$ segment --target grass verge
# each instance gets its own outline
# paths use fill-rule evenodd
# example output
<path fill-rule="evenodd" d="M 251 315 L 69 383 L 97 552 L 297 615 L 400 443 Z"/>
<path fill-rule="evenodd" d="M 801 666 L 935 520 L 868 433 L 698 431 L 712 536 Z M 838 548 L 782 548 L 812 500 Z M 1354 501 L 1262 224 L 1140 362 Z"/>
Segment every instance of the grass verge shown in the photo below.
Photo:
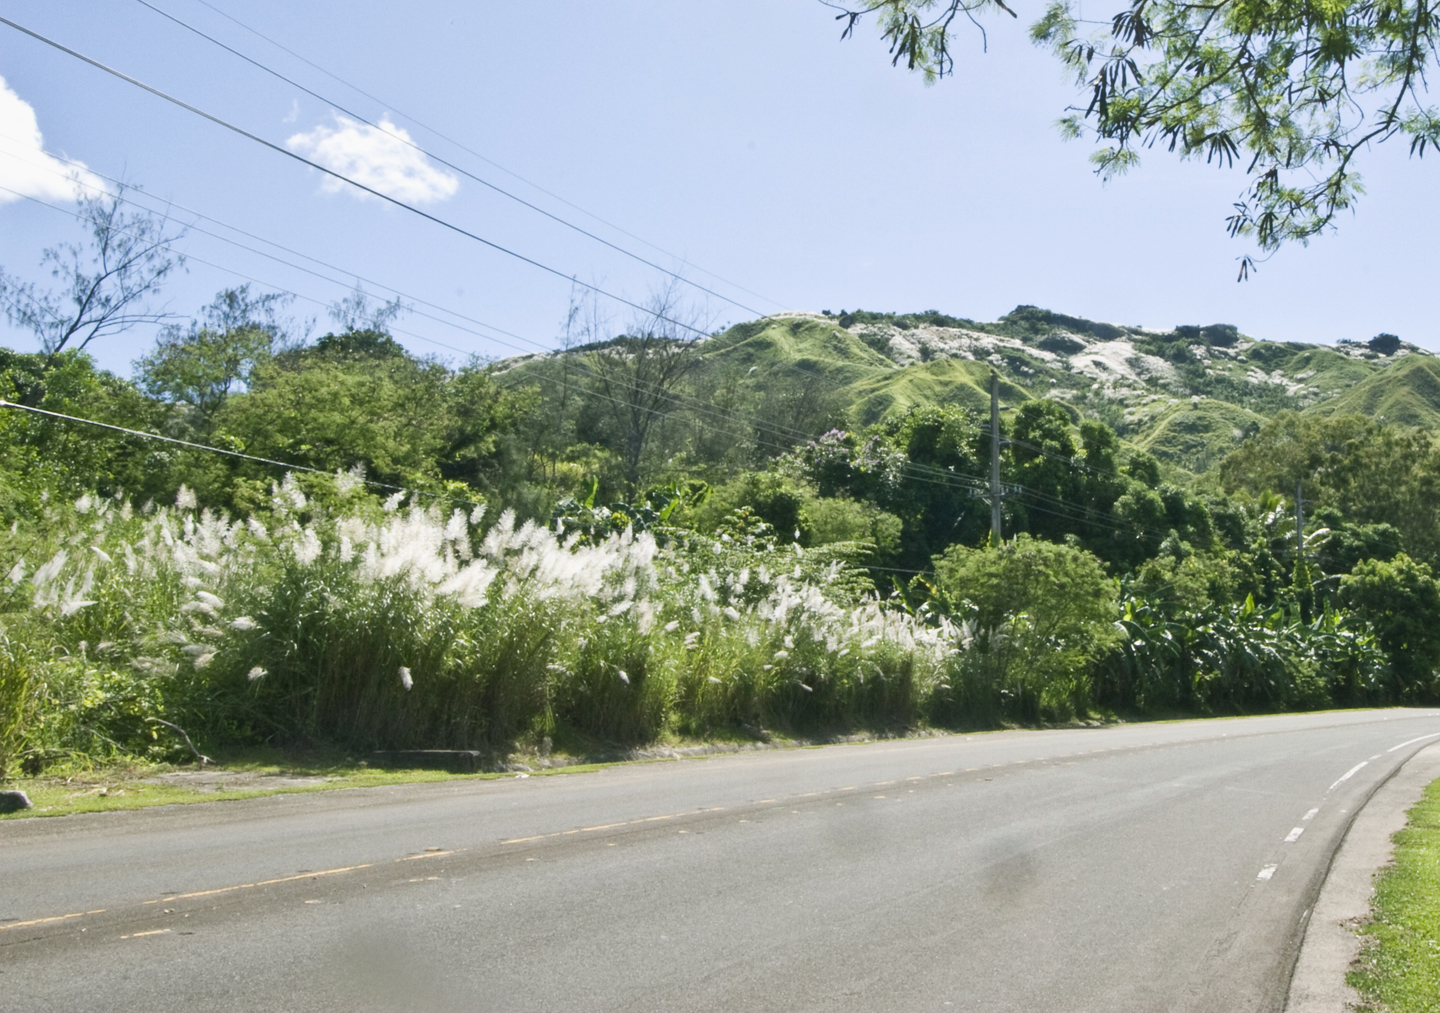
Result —
<path fill-rule="evenodd" d="M 120 763 L 4 781 L 3 788 L 25 790 L 34 808 L 0 816 L 4 820 L 135 809 L 159 805 L 211 802 L 348 788 L 456 780 L 483 780 L 519 776 L 514 772 L 458 773 L 428 769 L 377 769 L 351 757 L 322 755 L 279 755 L 262 753 L 223 758 L 212 767 L 178 767 L 166 764 Z M 535 775 L 585 772 L 608 764 L 580 764 L 533 771 Z"/>
<path fill-rule="evenodd" d="M 498 772 L 459 773 L 427 768 L 378 768 L 349 753 L 324 750 L 298 752 L 263 749 L 218 756 L 215 764 L 202 767 L 122 761 L 95 766 L 61 767 L 33 777 L 10 778 L 0 783 L 0 788 L 25 790 L 34 808 L 0 816 L 0 820 L 136 809 L 149 806 L 209 802 L 349 788 L 459 780 L 479 780 L 587 772 L 623 763 L 661 762 L 687 755 L 731 752 L 738 749 L 799 747 L 837 741 L 866 741 L 937 734 L 928 730 L 896 735 L 848 735 L 814 741 L 767 736 L 763 745 L 750 738 L 673 739 L 656 744 L 657 748 L 628 753 L 576 736 L 581 755 L 554 755 L 543 761 L 520 753 L 509 758 L 512 769 Z"/>
<path fill-rule="evenodd" d="M 1417 1013 L 1440 1010 L 1440 780 L 1428 786 L 1420 802 L 1410 810 L 1408 826 L 1395 835 L 1396 847 L 1393 862 L 1377 880 L 1372 921 L 1361 930 L 1366 942 L 1347 980 L 1363 995 L 1362 1009 L 1378 1013 Z"/>

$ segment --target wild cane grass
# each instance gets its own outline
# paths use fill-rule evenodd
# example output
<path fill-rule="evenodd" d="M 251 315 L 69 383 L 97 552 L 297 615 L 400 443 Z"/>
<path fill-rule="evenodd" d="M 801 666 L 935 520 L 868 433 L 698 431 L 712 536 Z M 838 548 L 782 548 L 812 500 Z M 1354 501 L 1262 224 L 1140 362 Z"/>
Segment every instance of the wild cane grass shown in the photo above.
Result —
<path fill-rule="evenodd" d="M 530 522 L 401 507 L 397 498 L 373 516 L 332 515 L 288 483 L 277 488 L 268 514 L 238 521 L 195 509 L 193 500 L 138 512 L 123 503 L 85 498 L 51 518 L 45 539 L 29 539 L 4 584 L 6 629 L 26 628 L 27 652 L 7 654 L 0 714 L 12 727 L 7 740 L 76 751 L 103 741 L 162 754 L 176 745 L 144 720 L 161 715 L 212 742 L 329 742 L 357 748 L 499 748 L 567 728 L 599 740 L 636 745 L 674 731 L 702 736 L 741 727 L 797 730 L 906 726 L 922 719 L 956 654 L 952 630 L 853 595 L 837 561 L 716 542 L 660 550 L 651 535 L 626 532 L 596 544 L 576 544 Z"/>

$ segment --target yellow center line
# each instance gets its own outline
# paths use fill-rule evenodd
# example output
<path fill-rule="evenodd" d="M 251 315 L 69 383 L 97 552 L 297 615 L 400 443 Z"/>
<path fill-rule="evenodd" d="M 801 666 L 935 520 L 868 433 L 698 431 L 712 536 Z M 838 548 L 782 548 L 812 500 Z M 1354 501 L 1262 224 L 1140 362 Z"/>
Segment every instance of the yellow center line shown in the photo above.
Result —
<path fill-rule="evenodd" d="M 255 886 L 273 885 L 274 884 L 345 873 L 371 867 L 369 863 L 354 866 L 301 874 L 258 882 Z"/>
<path fill-rule="evenodd" d="M 257 884 L 243 884 L 239 885 L 213 889 L 205 891 L 199 891 L 162 898 L 166 902 L 172 901 L 178 899 L 192 899 L 198 897 L 211 896 L 235 891 L 255 886 Z"/>
<path fill-rule="evenodd" d="M 208 890 L 177 894 L 163 899 L 167 902 L 172 900 L 189 899 L 211 896 L 257 887 L 339 874 L 371 867 L 370 863 L 348 867 L 304 873 L 296 875 Z"/>
<path fill-rule="evenodd" d="M 503 845 L 524 843 L 587 832 L 591 832 L 650 822 L 681 818 L 693 814 L 691 811 L 643 818 L 609 824 L 599 825 L 505 840 L 498 842 Z M 725 811 L 725 807 L 715 807 L 707 809 L 699 809 L 694 812 L 709 813 Z"/>
<path fill-rule="evenodd" d="M 353 866 L 319 871 L 214 889 L 170 895 L 157 900 L 142 901 L 140 906 L 145 906 L 182 899 L 191 899 L 213 896 L 261 886 L 271 885 L 340 874 L 372 867 L 370 862 Z M 66 921 L 84 916 L 105 913 L 107 909 L 92 910 L 5 924 L 0 924 L 0 931 Z M 120 938 L 133 938 L 171 931 L 167 929 L 133 934 Z M 411 857 L 433 857 L 453 852 L 442 852 Z"/>
<path fill-rule="evenodd" d="M 58 916 L 54 916 L 36 919 L 28 921 L 0 925 L 0 930 L 6 930 L 67 920 L 84 916 L 85 912 L 79 912 Z"/>
<path fill-rule="evenodd" d="M 123 935 L 119 938 L 124 939 L 138 938 L 162 934 L 166 934 L 172 931 L 169 927 L 164 929 L 150 930 L 148 931 L 135 933 L 128 935 Z"/>

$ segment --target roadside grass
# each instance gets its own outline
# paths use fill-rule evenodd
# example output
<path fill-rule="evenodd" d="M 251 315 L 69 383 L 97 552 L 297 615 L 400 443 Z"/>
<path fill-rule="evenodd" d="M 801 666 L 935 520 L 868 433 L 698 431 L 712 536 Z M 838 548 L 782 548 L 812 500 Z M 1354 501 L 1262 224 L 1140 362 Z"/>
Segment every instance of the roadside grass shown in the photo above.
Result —
<path fill-rule="evenodd" d="M 218 753 L 211 765 L 152 763 L 125 758 L 94 762 L 61 762 L 34 776 L 13 776 L 0 781 L 0 789 L 25 791 L 34 808 L 0 815 L 0 821 L 95 812 L 130 810 L 162 805 L 212 802 L 339 789 L 462 780 L 481 780 L 589 772 L 624 764 L 658 762 L 759 748 L 813 748 L 836 743 L 860 743 L 951 735 L 967 737 L 1036 726 L 1006 722 L 985 727 L 962 728 L 908 727 L 884 731 L 799 737 L 767 731 L 754 735 L 724 729 L 702 738 L 667 734 L 643 748 L 632 751 L 570 728 L 557 731 L 554 754 L 542 761 L 536 753 L 519 752 L 497 759 L 514 769 L 465 773 L 422 767 L 376 767 L 350 751 L 333 748 L 296 750 L 259 747 Z M 1064 723 L 1041 723 L 1041 728 L 1096 728 L 1124 724 L 1166 724 L 1197 719 L 1196 714 L 1177 711 L 1159 716 L 1118 714 L 1108 711 Z M 1206 716 L 1209 721 L 1237 720 L 1257 714 Z"/>
<path fill-rule="evenodd" d="M 587 736 L 570 734 L 561 741 L 563 751 L 540 761 L 536 755 L 514 754 L 503 759 L 513 769 L 481 772 L 458 772 L 421 767 L 376 767 L 355 754 L 337 750 L 285 751 L 265 748 L 218 755 L 213 764 L 203 766 L 118 760 L 96 764 L 56 765 L 41 775 L 14 777 L 0 781 L 0 789 L 25 791 L 34 808 L 0 815 L 0 821 L 82 813 L 130 810 L 161 805 L 212 802 L 339 789 L 463 780 L 481 780 L 589 772 L 622 764 L 669 761 L 678 757 L 625 753 Z M 702 740 L 673 737 L 651 745 L 678 749 L 713 749 L 717 754 L 762 746 L 752 737 L 721 735 Z M 796 748 L 836 741 L 867 741 L 938 733 L 913 731 L 908 735 L 858 735 L 812 740 L 765 735 L 769 748 Z"/>
<path fill-rule="evenodd" d="M 1395 836 L 1396 846 L 1393 864 L 1380 876 L 1376 886 L 1372 921 L 1361 930 L 1367 940 L 1347 980 L 1365 999 L 1361 1008 L 1376 1013 L 1417 1013 L 1440 1010 L 1440 780 L 1428 786 L 1420 802 L 1409 811 L 1409 825 Z"/>
<path fill-rule="evenodd" d="M 291 793 L 305 793 L 338 789 L 458 780 L 486 780 L 517 776 L 517 772 L 485 772 L 463 773 L 421 768 L 375 768 L 357 757 L 320 752 L 292 754 L 266 750 L 219 757 L 214 765 L 203 766 L 118 762 L 92 766 L 54 769 L 38 776 L 6 779 L 2 787 L 25 791 L 34 808 L 0 816 L 1 820 L 137 809 L 151 806 L 224 801 Z M 578 763 L 531 771 L 535 775 L 584 772 L 612 764 Z"/>

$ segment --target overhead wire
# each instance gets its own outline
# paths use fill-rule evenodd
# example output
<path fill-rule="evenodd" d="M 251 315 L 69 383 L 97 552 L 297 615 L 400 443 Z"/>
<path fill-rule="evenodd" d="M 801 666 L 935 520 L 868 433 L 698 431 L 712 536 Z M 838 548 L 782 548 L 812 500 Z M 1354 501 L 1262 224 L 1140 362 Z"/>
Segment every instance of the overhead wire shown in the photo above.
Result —
<path fill-rule="evenodd" d="M 401 136 L 388 132 L 394 140 L 545 217 L 671 278 L 759 317 L 767 317 L 766 313 L 691 280 L 683 275 L 644 258 L 524 199 Z M 145 0 L 135 2 L 270 75 L 329 105 L 371 128 L 379 130 L 384 128 L 362 115 L 286 76 Z"/>
<path fill-rule="evenodd" d="M 74 422 L 131 436 L 179 445 L 188 448 L 281 467 L 288 470 L 333 476 L 337 473 L 293 463 L 275 460 L 133 429 L 95 420 L 20 404 L 0 399 L 0 408 L 10 408 L 65 421 Z M 353 481 L 366 485 L 434 499 L 447 499 L 451 502 L 472 505 L 470 501 L 457 499 L 406 487 L 388 484 L 351 475 Z M 862 569 L 916 575 L 927 574 L 929 570 L 922 570 L 862 564 L 850 564 Z"/>
<path fill-rule="evenodd" d="M 794 448 L 792 444 L 777 443 L 765 439 L 759 433 L 768 427 L 772 430 L 771 436 L 785 436 L 778 430 L 789 429 L 790 434 L 808 440 L 813 434 L 766 422 L 754 417 L 748 419 L 744 416 L 725 412 L 703 402 L 683 398 L 670 394 L 659 394 L 659 398 L 678 407 L 719 418 L 725 421 L 738 422 L 750 421 L 758 432 L 752 437 L 758 445 L 784 453 Z M 255 283 L 289 296 L 323 307 L 327 305 L 324 301 L 296 292 L 273 283 L 191 254 L 185 254 L 190 260 L 233 275 L 243 280 Z M 416 339 L 461 354 L 474 354 L 467 350 L 438 340 L 432 337 L 416 333 L 391 324 L 391 330 L 398 334 Z M 6 192 L 83 221 L 83 216 L 77 213 L 0 185 L 0 192 Z M 437 317 L 429 318 L 484 339 L 488 336 Z M 572 364 L 580 373 L 599 379 L 599 375 L 582 362 Z M 607 378 L 619 386 L 638 392 L 644 389 L 619 378 Z M 595 396 L 614 403 L 629 406 L 631 403 L 598 392 L 590 392 Z M 743 433 L 716 428 L 719 432 L 733 436 L 742 441 L 747 438 Z M 543 373 L 533 373 L 530 378 L 550 382 L 557 382 Z M 489 339 L 518 351 L 524 351 L 514 345 L 494 338 Z M 646 413 L 661 417 L 667 417 L 657 410 L 646 408 Z M 137 207 L 149 209 L 138 203 L 118 198 Z M 177 220 L 156 212 L 160 216 L 172 221 Z M 311 271 L 310 273 L 325 280 L 323 275 Z M 260 251 L 251 251 L 263 256 L 269 256 Z M 516 336 L 517 340 L 528 341 L 530 340 Z M 226 242 L 225 237 L 214 236 Z M 121 231 L 121 235 L 132 235 Z M 535 342 L 528 342 L 544 348 Z M 251 249 L 242 245 L 241 249 Z M 281 263 L 287 263 L 271 257 Z"/>
<path fill-rule="evenodd" d="M 777 443 L 762 434 L 768 428 L 772 436 L 792 436 L 807 440 L 813 438 L 813 434 L 741 413 L 727 412 L 697 400 L 661 393 L 653 395 L 662 401 L 728 423 L 749 424 L 755 432 L 747 433 L 712 425 L 719 432 L 742 441 L 748 439 L 769 450 L 785 453 L 793 449 L 793 443 Z M 1108 528 L 1120 532 L 1140 530 L 1163 538 L 1167 533 L 1142 525 L 1129 524 L 1089 512 L 1088 508 L 1023 485 L 1007 483 L 1011 488 L 1071 512 L 1067 515 L 1032 503 L 1027 508 L 1076 522 L 1082 522 Z M 910 472 L 913 479 L 922 483 L 964 489 L 974 492 L 984 492 L 989 486 L 983 479 L 956 473 L 950 470 L 906 460 L 901 466 Z M 197 262 L 320 306 L 328 305 L 322 301 L 193 255 L 186 255 Z M 465 350 L 430 337 L 394 327 L 395 332 L 462 354 L 469 354 Z M 78 219 L 84 217 L 77 213 L 0 186 L 0 190 L 25 198 L 43 206 Z M 625 407 L 634 407 L 634 403 L 617 398 L 599 391 L 588 391 L 589 395 Z M 529 378 L 553 385 L 560 385 L 561 381 L 542 372 L 531 373 Z M 437 317 L 430 318 L 484 339 L 488 336 Z M 602 378 L 582 362 L 572 364 L 581 374 L 596 379 Z M 608 377 L 610 381 L 623 388 L 638 392 L 643 389 L 620 378 Z M 646 413 L 664 419 L 666 414 L 654 408 L 642 408 Z M 147 210 L 147 206 L 121 198 L 125 202 Z M 339 284 L 333 279 L 327 279 L 317 272 L 309 271 L 312 275 Z M 179 220 L 159 212 L 154 212 L 171 221 Z M 324 265 L 342 273 L 349 273 L 331 265 Z M 519 336 L 513 336 L 520 340 L 543 347 Z M 262 256 L 271 256 L 237 244 Z M 206 233 L 228 242 L 227 238 L 211 233 Z M 391 288 L 399 297 L 406 294 Z M 1063 462 L 1072 464 L 1067 459 L 1056 457 Z M 284 462 L 268 462 L 284 466 Z M 988 432 L 989 426 L 979 427 Z M 325 264 L 313 258 L 305 257 L 319 263 Z M 490 326 L 475 320 L 481 326 Z M 500 341 L 512 348 L 516 346 Z M 287 262 L 272 258 L 283 264 Z M 296 252 L 296 256 L 307 256 Z"/>
<path fill-rule="evenodd" d="M 672 253 L 560 196 L 469 147 L 393 104 L 368 92 L 233 16 L 207 0 L 195 1 L 258 38 L 371 101 L 391 110 L 437 137 L 522 183 L 599 223 L 677 262 L 684 262 L 699 272 L 735 289 L 784 309 L 784 304 L 696 265 L 688 263 L 688 259 Z"/>
<path fill-rule="evenodd" d="M 488 245 L 492 246 L 500 250 L 550 272 L 559 275 L 559 272 L 552 268 L 538 263 L 490 242 L 484 239 L 466 231 L 461 228 L 413 207 L 370 188 L 358 183 L 341 174 L 328 169 L 311 161 L 286 150 L 244 130 L 188 104 L 180 100 L 166 94 L 154 88 L 96 61 L 32 31 L 23 27 L 8 19 L 0 17 L 0 22 L 5 24 L 35 38 L 40 41 L 100 69 L 162 98 L 212 121 L 278 152 L 303 163 L 309 165 L 335 177 L 351 183 L 367 191 L 384 198 L 400 206 L 413 211 L 421 216 L 436 222 Z M 951 484 L 956 483 L 958 479 L 960 484 L 973 488 L 976 483 L 963 480 L 952 472 L 948 472 L 942 469 L 919 465 L 912 462 L 906 462 L 916 469 L 922 471 L 928 470 L 934 477 L 931 481 L 937 481 L 941 484 Z M 637 309 L 646 310 L 639 305 L 607 292 L 595 286 L 584 283 L 576 282 L 599 293 Z M 693 327 L 660 315 L 656 314 L 657 318 L 676 324 L 697 333 L 701 333 L 698 328 Z M 440 342 L 433 342 L 442 347 L 446 347 L 456 351 L 463 351 L 444 344 Z M 1071 505 L 1065 501 L 1054 498 L 1056 502 L 1068 507 Z M 664 398 L 677 404 L 682 403 L 669 396 Z M 1044 495 L 1035 490 L 1024 490 L 1029 492 L 1033 495 Z M 802 368 L 801 371 L 808 373 L 813 376 L 820 376 Z M 228 270 L 218 265 L 209 265 L 221 270 Z M 459 326 L 444 320 L 438 322 L 447 323 L 450 326 Z M 423 336 L 415 335 L 423 340 L 433 341 L 433 339 L 424 338 Z M 258 253 L 263 256 L 269 256 L 254 250 L 250 251 Z M 332 266 L 331 270 L 339 270 Z M 490 329 L 488 325 L 481 324 L 481 326 L 485 326 Z M 796 368 L 800 368 L 798 364 L 794 364 Z M 713 413 L 713 408 L 707 410 Z M 486 335 L 476 335 L 482 337 L 486 337 Z M 221 238 L 223 241 L 223 237 L 216 236 L 216 238 Z M 1057 459 L 1066 460 L 1066 459 L 1057 457 Z M 288 265 L 292 267 L 297 267 L 294 265 Z M 1066 461 L 1068 463 L 1079 463 Z M 263 285 L 268 283 L 260 282 Z M 306 259 L 315 259 L 306 257 Z M 295 269 L 306 270 L 302 268 Z M 491 337 L 490 340 L 496 340 Z"/>
<path fill-rule="evenodd" d="M 244 280 L 256 283 L 276 291 L 323 307 L 327 304 L 321 300 L 296 292 L 273 283 L 191 254 L 185 254 L 190 260 L 233 275 Z M 729 422 L 747 422 L 746 416 L 730 414 L 698 401 L 693 401 L 667 394 L 660 394 L 659 398 L 676 406 L 716 417 Z M 741 432 L 715 427 L 721 433 L 742 440 L 753 438 L 757 445 L 783 453 L 793 449 L 793 444 L 776 443 L 766 439 L 758 432 L 750 438 Z M 467 350 L 451 345 L 428 336 L 415 333 L 392 325 L 391 330 L 401 335 L 414 338 L 460 354 L 471 354 Z M 6 192 L 83 221 L 83 215 L 16 191 L 0 185 L 0 192 Z M 590 395 L 609 402 L 630 407 L 633 402 L 627 402 L 598 391 L 590 391 Z M 543 382 L 557 384 L 561 382 L 543 373 L 533 373 L 529 378 Z M 618 386 L 638 392 L 643 389 L 627 382 L 622 379 L 610 378 Z M 574 363 L 575 368 L 584 375 L 600 378 L 583 363 Z M 452 323 L 431 317 L 432 319 L 480 337 L 487 336 Z M 669 417 L 657 409 L 643 408 L 646 413 L 662 418 Z M 757 430 L 763 430 L 765 424 L 763 420 L 749 419 Z M 812 435 L 799 430 L 790 430 L 795 435 L 807 440 Z M 309 272 L 319 277 L 324 277 L 315 272 Z M 145 208 L 136 202 L 133 206 Z M 121 235 L 133 235 L 120 231 Z M 776 425 L 774 429 L 786 428 Z M 517 346 L 509 345 L 512 349 Z M 217 237 L 224 241 L 223 237 Z"/>
<path fill-rule="evenodd" d="M 778 443 L 764 436 L 765 429 L 769 429 L 771 435 L 783 439 L 787 436 L 808 440 L 813 438 L 813 434 L 742 413 L 728 412 L 703 402 L 670 394 L 661 393 L 654 395 L 661 401 L 728 423 L 749 424 L 755 432 L 750 433 L 729 429 L 710 423 L 716 431 L 742 441 L 753 440 L 757 446 L 782 453 L 793 450 L 794 443 Z M 1088 512 L 1088 508 L 1023 485 L 1007 483 L 1011 488 L 1071 512 L 1067 515 L 1032 503 L 1026 508 L 1076 522 L 1088 523 L 1121 532 L 1140 530 L 1163 538 L 1168 533 L 1143 525 L 1128 524 Z M 909 471 L 913 479 L 922 483 L 982 492 L 988 489 L 988 483 L 981 478 L 963 475 L 935 466 L 906 460 L 901 467 Z M 320 306 L 328 305 L 322 301 L 191 254 L 186 256 L 197 262 Z M 462 354 L 468 354 L 467 350 L 397 327 L 391 328 L 398 333 Z M 83 217 L 72 211 L 0 186 L 0 191 L 8 192 L 78 219 Z M 625 407 L 634 407 L 634 403 L 593 390 L 588 395 Z M 534 372 L 527 378 L 555 386 L 564 382 L 541 372 Z M 582 375 L 600 380 L 599 375 L 582 362 L 570 364 Z M 609 377 L 610 381 L 623 388 L 638 392 L 643 389 L 621 378 Z M 482 338 L 488 336 L 436 317 L 430 318 Z M 667 418 L 667 414 L 655 408 L 642 408 L 645 412 L 659 418 Z M 323 279 L 338 283 L 315 272 L 307 272 Z M 538 343 L 516 336 L 519 340 L 538 345 Z M 324 265 L 343 273 L 349 273 L 330 265 Z M 144 208 L 140 203 L 127 201 L 134 206 Z M 406 294 L 391 288 L 399 297 Z M 260 251 L 251 251 L 263 256 L 270 256 Z M 168 220 L 179 221 L 162 214 Z M 502 341 L 511 348 L 518 347 Z M 214 236 L 226 242 L 225 237 Z M 490 326 L 475 320 L 481 326 Z M 1057 458 L 1068 464 L 1065 458 Z M 988 425 L 982 429 L 988 432 Z"/>
<path fill-rule="evenodd" d="M 290 159 L 341 181 L 455 233 L 552 275 L 589 290 L 655 319 L 700 336 L 709 336 L 708 332 L 687 322 L 676 319 L 574 276 L 482 236 L 450 221 L 357 180 L 257 135 L 214 114 L 210 113 L 0 15 L 0 22 L 74 58 Z"/>
<path fill-rule="evenodd" d="M 0 407 L 15 409 L 43 416 L 74 422 L 142 438 L 160 441 L 189 448 L 284 468 L 290 470 L 331 476 L 334 472 L 289 462 L 266 458 L 204 444 L 184 440 L 48 410 L 0 399 Z M 357 477 L 356 481 L 372 486 L 389 490 L 431 496 L 436 495 L 405 487 Z"/>
<path fill-rule="evenodd" d="M 233 226 L 173 202 L 166 202 L 168 207 L 177 207 L 186 212 L 291 254 L 394 293 L 396 297 L 421 303 L 490 331 L 507 336 L 545 352 L 551 351 L 548 346 L 422 299 L 383 283 L 377 282 Z M 773 436 L 809 439 L 815 434 L 775 422 L 737 413 L 725 413 L 704 402 L 666 394 L 661 398 L 679 407 L 730 420 L 748 421 L 758 430 L 770 429 Z M 334 284 L 342 284 L 336 279 L 330 278 L 316 271 L 294 264 L 221 235 L 195 226 L 164 211 L 158 210 L 120 194 L 113 194 L 114 199 L 221 241 Z M 188 253 L 191 260 L 322 307 L 329 305 L 322 301 Z M 532 354 L 514 343 L 472 329 L 443 318 L 409 308 L 409 312 L 528 355 Z M 472 354 L 474 352 L 392 325 L 394 332 L 461 354 Z M 0 186 L 1 190 L 20 196 L 46 207 L 79 219 L 81 215 L 41 200 Z M 89 171 L 123 188 L 121 181 L 52 153 L 45 152 L 58 160 Z M 778 444 L 760 439 L 759 444 L 783 451 L 790 449 L 790 445 Z M 577 368 L 588 375 L 597 376 L 582 363 L 576 363 Z M 820 375 L 801 369 L 808 375 L 821 379 Z M 56 170 L 47 169 L 54 175 L 64 176 Z M 81 181 L 80 186 L 95 189 Z M 145 193 L 132 187 L 130 192 Z M 635 390 L 639 389 L 631 385 L 620 383 Z M 915 463 L 914 467 L 925 467 Z"/>

